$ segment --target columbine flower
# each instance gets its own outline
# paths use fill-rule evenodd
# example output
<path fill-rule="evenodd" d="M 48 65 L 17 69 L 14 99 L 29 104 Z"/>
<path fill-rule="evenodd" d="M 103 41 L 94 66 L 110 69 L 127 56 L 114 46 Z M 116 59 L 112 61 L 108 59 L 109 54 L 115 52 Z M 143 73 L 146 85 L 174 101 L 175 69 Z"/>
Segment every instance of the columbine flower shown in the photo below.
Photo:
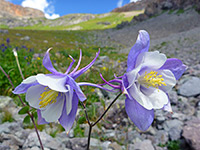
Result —
<path fill-rule="evenodd" d="M 167 93 L 171 90 L 173 86 L 175 86 L 176 82 L 182 75 L 186 69 L 186 67 L 179 59 L 173 58 L 168 59 L 165 55 L 156 51 L 152 52 L 148 52 L 150 40 L 149 35 L 146 31 L 142 30 L 139 33 L 136 43 L 132 48 L 128 56 L 127 65 L 127 73 L 124 74 L 121 81 L 118 78 L 106 83 L 115 88 L 121 89 L 126 95 L 125 108 L 127 113 L 129 117 L 137 127 L 141 130 L 147 130 L 153 121 L 154 117 L 154 109 L 163 109 L 168 111 L 172 111 L 171 107 Z M 112 85 L 111 82 L 116 82 L 120 83 L 120 86 Z"/>
<path fill-rule="evenodd" d="M 37 74 L 36 76 L 32 76 L 22 81 L 20 85 L 16 87 L 13 93 L 16 94 L 26 93 L 26 100 L 30 106 L 38 110 L 38 123 L 41 124 L 57 121 L 57 119 L 65 129 L 67 133 L 72 126 L 75 119 L 76 114 L 78 105 L 78 99 L 83 102 L 86 98 L 84 94 L 80 88 L 80 86 L 85 85 L 93 86 L 102 88 L 100 86 L 90 83 L 76 83 L 75 80 L 76 78 L 88 70 L 94 63 L 98 56 L 100 51 L 96 55 L 92 62 L 85 67 L 77 71 L 80 64 L 82 55 L 80 50 L 80 57 L 77 65 L 71 73 L 69 73 L 71 68 L 74 63 L 74 59 L 70 56 L 72 61 L 69 67 L 65 73 L 61 73 L 56 70 L 53 66 L 50 59 L 49 54 L 50 49 L 48 49 L 43 59 L 43 65 L 53 74 Z"/>

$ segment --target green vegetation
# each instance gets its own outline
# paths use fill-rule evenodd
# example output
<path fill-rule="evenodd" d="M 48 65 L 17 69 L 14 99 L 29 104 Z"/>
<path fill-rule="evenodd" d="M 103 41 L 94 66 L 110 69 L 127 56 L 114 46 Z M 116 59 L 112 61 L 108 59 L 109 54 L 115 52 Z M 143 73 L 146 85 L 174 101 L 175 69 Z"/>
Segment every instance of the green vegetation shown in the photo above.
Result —
<path fill-rule="evenodd" d="M 171 9 L 168 11 L 168 14 L 173 14 L 175 10 Z"/>
<path fill-rule="evenodd" d="M 167 144 L 167 146 L 168 150 L 181 150 L 180 145 L 180 141 L 169 141 Z"/>
<path fill-rule="evenodd" d="M 77 137 L 84 137 L 84 129 L 81 128 L 79 124 L 77 124 L 77 125 L 74 129 L 74 136 Z"/>
<path fill-rule="evenodd" d="M 160 144 L 157 146 L 162 147 L 167 147 L 168 149 L 169 150 L 181 150 L 180 143 L 180 141 L 179 140 L 175 140 L 173 141 L 169 141 L 165 144 Z"/>
<path fill-rule="evenodd" d="M 177 15 L 184 13 L 185 12 L 184 9 L 181 9 L 177 10 L 176 14 L 179 14 Z"/>
<path fill-rule="evenodd" d="M 44 25 L 41 22 L 37 24 L 32 26 L 20 27 L 15 27 L 15 29 L 19 29 L 38 30 L 100 30 L 104 29 L 113 28 L 118 24 L 119 24 L 124 21 L 131 21 L 134 15 L 135 16 L 140 15 L 138 14 L 144 13 L 144 10 L 138 10 L 140 11 L 135 11 L 127 13 L 115 13 L 99 14 L 94 16 L 96 17 L 87 21 L 81 22 L 77 24 L 69 25 L 54 26 Z M 65 16 L 62 19 L 64 20 L 71 16 L 73 14 Z M 51 21 L 54 22 L 55 22 L 59 20 L 59 17 L 58 19 Z"/>
<path fill-rule="evenodd" d="M 0 24 L 0 28 L 4 28 L 5 29 L 10 28 L 6 25 Z"/>
<path fill-rule="evenodd" d="M 94 19 L 84 22 L 74 25 L 69 26 L 65 29 L 70 29 L 70 28 L 72 29 L 78 26 L 79 28 L 80 26 L 80 30 L 90 30 L 105 29 L 112 28 L 116 26 L 116 25 L 121 23 L 123 21 L 132 21 L 130 20 L 134 17 L 133 16 L 127 17 L 124 16 L 126 15 L 119 13 L 111 13 L 107 16 L 103 17 L 97 17 Z M 139 11 L 138 12 L 139 14 Z"/>
<path fill-rule="evenodd" d="M 3 113 L 1 121 L 2 123 L 7 122 L 13 122 L 14 120 L 14 118 L 13 118 L 11 113 L 6 109 L 5 109 L 2 111 Z"/>

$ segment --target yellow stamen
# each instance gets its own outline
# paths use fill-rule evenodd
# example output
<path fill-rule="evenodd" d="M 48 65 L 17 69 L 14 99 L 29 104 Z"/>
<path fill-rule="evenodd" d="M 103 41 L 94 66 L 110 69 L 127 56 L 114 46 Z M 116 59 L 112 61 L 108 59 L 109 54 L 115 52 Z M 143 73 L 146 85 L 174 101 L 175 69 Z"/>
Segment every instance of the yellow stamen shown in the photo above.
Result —
<path fill-rule="evenodd" d="M 153 87 L 158 88 L 158 87 L 163 85 L 166 86 L 166 82 L 165 84 L 163 77 L 162 79 L 162 75 L 157 75 L 158 72 L 154 71 L 152 71 L 149 73 L 145 72 L 145 74 L 141 76 L 140 76 L 138 80 L 140 84 L 145 85 L 147 87 L 151 87 L 149 86 Z"/>
<path fill-rule="evenodd" d="M 45 91 L 41 94 L 39 95 L 41 96 L 40 99 L 42 101 L 39 102 L 40 108 L 44 108 L 49 104 L 55 103 L 56 102 L 56 98 L 58 97 L 59 92 L 52 90 L 47 87 L 45 87 Z"/>

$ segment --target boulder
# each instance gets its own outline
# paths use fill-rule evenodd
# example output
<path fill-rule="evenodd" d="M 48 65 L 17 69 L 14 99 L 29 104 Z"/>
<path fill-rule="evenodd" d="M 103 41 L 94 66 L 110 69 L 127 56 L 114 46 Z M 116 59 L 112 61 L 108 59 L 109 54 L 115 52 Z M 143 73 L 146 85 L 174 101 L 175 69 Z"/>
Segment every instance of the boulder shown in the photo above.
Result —
<path fill-rule="evenodd" d="M 199 135 L 200 129 L 200 119 L 194 119 L 192 120 L 187 122 L 183 129 L 183 133 L 182 135 L 190 146 L 195 150 L 199 150 L 200 148 L 200 133 Z"/>

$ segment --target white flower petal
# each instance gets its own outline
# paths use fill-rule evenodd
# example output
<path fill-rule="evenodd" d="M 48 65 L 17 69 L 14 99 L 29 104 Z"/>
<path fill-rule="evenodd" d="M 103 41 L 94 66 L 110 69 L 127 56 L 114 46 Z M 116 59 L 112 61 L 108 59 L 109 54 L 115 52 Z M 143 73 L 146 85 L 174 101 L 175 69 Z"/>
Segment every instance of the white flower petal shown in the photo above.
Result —
<path fill-rule="evenodd" d="M 32 83 L 36 81 L 36 76 L 31 76 L 22 81 L 22 83 L 27 84 L 28 84 Z"/>
<path fill-rule="evenodd" d="M 73 94 L 73 90 L 72 88 L 71 90 L 69 85 L 67 85 L 69 92 L 63 94 L 65 94 L 66 106 L 66 112 L 68 116 L 71 111 L 72 109 L 72 98 Z"/>
<path fill-rule="evenodd" d="M 165 105 L 167 104 L 169 100 L 167 95 L 166 94 L 166 93 L 161 90 L 157 89 L 156 88 L 152 94 L 148 96 L 151 103 L 153 107 L 153 109 L 160 109 L 164 107 L 164 105 Z"/>
<path fill-rule="evenodd" d="M 137 77 L 138 77 L 138 73 L 140 70 L 142 66 L 141 65 L 131 71 L 126 73 L 126 74 L 128 81 L 129 84 L 127 88 L 130 88 L 128 87 L 132 86 L 132 84 L 134 84 Z"/>
<path fill-rule="evenodd" d="M 159 69 L 158 74 L 162 75 L 162 79 L 163 77 L 165 84 L 166 82 L 166 86 L 163 85 L 158 88 L 160 89 L 167 93 L 176 85 L 176 79 L 173 73 L 169 70 L 160 70 Z"/>
<path fill-rule="evenodd" d="M 144 69 L 144 67 L 145 67 L 149 68 L 153 70 L 157 70 L 158 69 L 162 66 L 163 66 L 167 59 L 167 58 L 164 54 L 157 52 L 159 51 L 155 51 L 153 52 L 149 52 L 141 53 L 138 57 L 136 63 L 138 65 L 142 65 Z"/>
<path fill-rule="evenodd" d="M 66 83 L 67 76 L 61 77 L 62 76 L 53 75 L 49 76 L 42 74 L 38 74 L 36 77 L 37 81 L 42 85 L 47 86 L 51 89 L 59 92 L 68 92 L 68 90 L 65 85 Z"/>
<path fill-rule="evenodd" d="M 45 87 L 41 85 L 34 85 L 36 86 L 31 86 L 27 91 L 26 96 L 26 100 L 29 104 L 31 107 L 38 109 L 40 109 L 40 105 L 39 104 L 40 100 L 39 97 L 40 99 L 40 94 L 41 94 L 45 91 L 44 89 Z"/>
<path fill-rule="evenodd" d="M 141 105 L 145 108 L 149 110 L 153 109 L 153 106 L 150 100 L 149 101 L 149 97 L 142 93 L 136 85 L 137 84 L 133 84 L 128 90 L 128 92 L 131 96 L 132 97 Z"/>
<path fill-rule="evenodd" d="M 54 103 L 47 105 L 50 107 L 46 107 L 46 109 L 41 111 L 42 118 L 46 119 L 44 120 L 48 122 L 53 122 L 58 120 L 60 117 L 62 113 L 64 102 L 64 96 L 65 95 L 61 94 L 55 99 L 58 100 Z"/>
<path fill-rule="evenodd" d="M 173 113 L 172 108 L 169 100 L 168 102 L 163 108 L 163 110 L 167 111 L 172 113 L 172 111 Z"/>
<path fill-rule="evenodd" d="M 128 90 L 129 94 L 141 105 L 145 108 L 149 110 L 154 109 L 158 109 L 163 108 L 164 105 L 168 103 L 168 96 L 161 90 L 154 88 L 148 87 L 150 88 L 142 87 L 137 87 L 134 83 Z"/>

